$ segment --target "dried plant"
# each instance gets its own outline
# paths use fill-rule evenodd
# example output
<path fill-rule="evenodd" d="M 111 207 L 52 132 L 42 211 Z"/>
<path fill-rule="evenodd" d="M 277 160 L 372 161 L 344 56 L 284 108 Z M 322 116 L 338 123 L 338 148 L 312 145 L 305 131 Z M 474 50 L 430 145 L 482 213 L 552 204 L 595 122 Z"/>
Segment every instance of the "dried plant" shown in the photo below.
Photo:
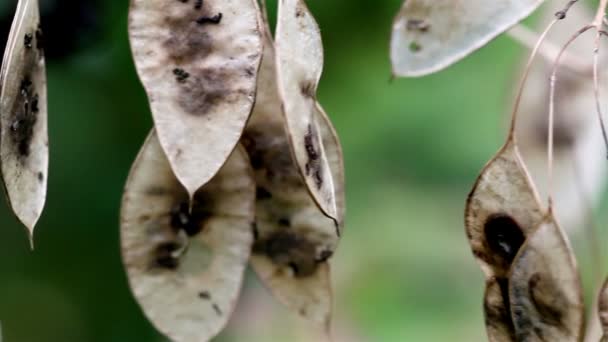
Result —
<path fill-rule="evenodd" d="M 516 27 L 511 33 L 517 40 L 532 48 L 515 100 L 507 140 L 495 157 L 483 169 L 468 198 L 465 213 L 466 233 L 473 252 L 486 277 L 484 308 L 489 341 L 582 341 L 585 337 L 583 292 L 575 258 L 567 236 L 556 221 L 560 214 L 556 209 L 570 211 L 562 216 L 569 219 L 568 225 L 582 224 L 580 217 L 587 217 L 604 181 L 602 176 L 581 180 L 581 167 L 587 175 L 603 170 L 605 161 L 598 161 L 598 140 L 588 140 L 589 125 L 578 131 L 569 123 L 575 120 L 588 122 L 584 115 L 595 111 L 600 125 L 592 125 L 607 143 L 600 100 L 600 38 L 608 35 L 604 29 L 607 0 L 600 1 L 595 15 L 577 29 L 567 28 L 570 33 L 557 35 L 565 40 L 563 47 L 557 47 L 546 39 L 561 20 L 567 18 L 577 1 L 562 2 L 545 30 L 539 36 L 522 26 Z M 411 0 L 405 2 L 395 21 L 391 46 L 394 76 L 421 76 L 440 70 L 461 59 L 527 17 L 542 1 L 502 1 L 490 3 L 475 1 L 464 2 Z M 585 46 L 594 56 L 587 64 L 579 48 L 575 54 L 568 49 L 584 32 L 595 30 L 594 40 Z M 543 193 L 548 198 L 545 205 L 539 199 L 538 192 L 520 152 L 521 145 L 526 150 L 526 159 L 534 164 L 534 176 L 537 181 L 546 182 Z M 549 61 L 549 68 L 532 70 L 537 54 Z M 563 204 L 554 206 L 554 192 L 561 201 L 573 201 L 577 204 L 570 209 Z M 529 80 L 535 93 L 522 102 L 525 86 Z M 600 315 L 605 317 L 605 294 L 600 297 Z M 539 170 L 540 150 L 545 154 L 543 172 Z M 525 122 L 518 124 L 518 114 L 525 111 Z M 584 85 L 593 82 L 593 88 L 584 94 Z M 545 97 L 538 95 L 538 89 L 547 89 Z M 584 17 L 582 10 L 573 17 L 577 20 Z M 573 162 L 583 164 L 579 169 L 572 169 Z M 578 199 L 569 198 L 575 190 Z M 518 133 L 524 136 L 520 145 Z M 591 141 L 583 145 L 579 141 Z M 587 171 L 587 162 L 592 170 Z"/>
<path fill-rule="evenodd" d="M 42 29 L 40 25 L 40 18 L 38 0 L 19 0 L 17 9 L 7 44 L 0 74 L 0 160 L 4 185 L 12 210 L 28 231 L 32 248 L 34 228 L 42 212 L 45 203 L 47 187 L 48 163 L 47 104 L 47 88 Z"/>
<path fill-rule="evenodd" d="M 238 298 L 245 269 L 248 262 L 273 294 L 290 309 L 329 333 L 332 304 L 329 260 L 336 251 L 344 221 L 344 174 L 341 147 L 334 128 L 315 98 L 323 64 L 323 52 L 319 28 L 303 0 L 281 0 L 279 4 L 276 45 L 270 32 L 265 3 L 253 0 L 211 1 L 154 1 L 132 0 L 129 24 L 133 53 L 142 83 L 147 91 L 156 125 L 134 164 L 126 187 L 122 205 L 121 228 L 123 258 L 134 295 L 153 324 L 174 341 L 206 341 L 218 334 L 226 324 Z"/>

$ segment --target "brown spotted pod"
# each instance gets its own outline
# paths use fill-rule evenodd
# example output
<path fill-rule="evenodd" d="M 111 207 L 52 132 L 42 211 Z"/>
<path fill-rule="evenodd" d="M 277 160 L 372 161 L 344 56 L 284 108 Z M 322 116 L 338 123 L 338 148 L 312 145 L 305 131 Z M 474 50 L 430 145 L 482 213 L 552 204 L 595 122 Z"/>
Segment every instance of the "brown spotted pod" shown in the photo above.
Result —
<path fill-rule="evenodd" d="M 320 131 L 319 115 L 321 110 L 316 98 L 316 94 L 323 68 L 323 47 L 319 27 L 303 0 L 280 0 L 279 4 L 276 34 L 276 59 L 277 77 L 281 102 L 289 136 L 296 163 L 305 180 L 306 185 L 316 203 L 326 215 L 339 222 L 336 185 L 339 180 L 334 179 Z"/>
<path fill-rule="evenodd" d="M 0 73 L 0 160 L 5 189 L 13 212 L 28 230 L 33 245 L 33 230 L 42 212 L 46 200 L 48 167 L 47 92 L 46 72 L 38 0 L 19 0 L 8 41 Z"/>
<path fill-rule="evenodd" d="M 582 341 L 584 333 L 584 307 L 581 283 L 574 255 L 565 236 L 555 221 L 552 215 L 548 215 L 542 222 L 521 248 L 513 263 L 509 278 L 509 297 L 516 341 Z"/>
<path fill-rule="evenodd" d="M 215 175 L 238 143 L 255 101 L 256 79 L 263 49 L 257 0 L 211 0 L 201 1 L 131 0 L 129 23 L 130 40 L 137 71 L 148 96 L 159 140 L 178 179 L 191 195 Z"/>
<path fill-rule="evenodd" d="M 241 287 L 244 273 L 249 259 L 253 241 L 252 225 L 254 221 L 255 187 L 250 164 L 245 152 L 240 147 L 235 150 L 216 176 L 207 184 L 195 193 L 190 208 L 189 195 L 174 174 L 154 132 L 148 138 L 133 166 L 124 192 L 121 215 L 121 233 L 122 255 L 132 292 L 148 318 L 158 330 L 176 342 L 207 341 L 220 332 L 227 322 L 235 306 Z"/>
<path fill-rule="evenodd" d="M 483 0 L 465 1 L 441 0 L 406 0 L 394 21 L 390 49 L 393 72 L 394 76 L 423 76 L 444 69 L 485 45 L 490 41 L 531 14 L 544 0 L 499 0 L 488 2 Z"/>
<path fill-rule="evenodd" d="M 487 278 L 495 277 L 500 278 L 506 277 L 512 262 L 521 246 L 542 220 L 543 214 L 538 196 L 534 188 L 514 142 L 511 139 L 485 167 L 478 178 L 468 198 L 465 210 L 465 221 L 466 233 L 474 255 L 479 262 Z"/>
<path fill-rule="evenodd" d="M 604 342 L 608 341 L 608 280 L 606 280 L 603 285 L 599 295 L 598 303 L 598 307 L 599 317 L 603 333 L 603 337 L 602 337 L 601 341 Z"/>
<path fill-rule="evenodd" d="M 281 102 L 276 83 L 276 68 L 274 62 L 274 48 L 270 32 L 266 30 L 266 47 L 260 71 L 257 100 L 252 117 L 245 131 L 243 142 L 250 156 L 255 172 L 257 191 L 255 240 L 251 264 L 262 281 L 278 299 L 290 309 L 309 321 L 328 326 L 332 307 L 332 294 L 328 261 L 337 247 L 341 226 L 337 227 L 334 221 L 323 214 L 311 196 L 298 168 L 290 146 L 291 142 L 285 127 L 285 119 L 281 112 Z M 322 113 L 316 118 L 320 124 L 320 137 L 325 145 L 337 191 L 336 196 L 338 221 L 343 223 L 344 207 L 343 164 L 340 144 L 328 118 Z"/>
<path fill-rule="evenodd" d="M 491 342 L 510 342 L 515 341 L 513 322 L 511 316 L 508 290 L 509 292 L 508 280 L 505 278 L 489 278 L 486 283 L 486 287 L 484 297 L 484 317 L 488 339 Z"/>

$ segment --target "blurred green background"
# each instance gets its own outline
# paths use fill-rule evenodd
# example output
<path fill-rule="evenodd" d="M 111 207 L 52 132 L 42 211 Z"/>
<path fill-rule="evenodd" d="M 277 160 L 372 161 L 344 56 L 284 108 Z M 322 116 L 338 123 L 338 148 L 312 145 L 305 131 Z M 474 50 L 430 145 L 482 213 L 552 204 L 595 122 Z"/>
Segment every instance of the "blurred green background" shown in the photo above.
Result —
<path fill-rule="evenodd" d="M 485 336 L 481 309 L 483 278 L 469 250 L 463 227 L 464 200 L 480 169 L 500 146 L 505 135 L 504 119 L 523 50 L 508 38 L 499 38 L 471 57 L 441 73 L 424 78 L 389 81 L 388 43 L 392 19 L 400 6 L 401 0 L 368 1 L 364 0 L 307 1 L 320 23 L 326 47 L 325 72 L 318 95 L 341 135 L 346 157 L 348 201 L 347 232 L 333 261 L 335 292 L 335 332 L 337 341 L 483 341 Z M 138 80 L 130 56 L 126 29 L 127 1 L 41 0 L 44 10 L 43 23 L 48 43 L 49 121 L 51 156 L 47 205 L 36 231 L 36 250 L 30 253 L 25 233 L 5 205 L 0 206 L 0 321 L 5 342 L 82 342 L 166 341 L 145 319 L 129 291 L 120 259 L 118 217 L 121 194 L 131 163 L 152 124 L 145 94 Z M 235 317 L 217 341 L 316 341 L 310 328 L 290 314 L 265 292 L 254 276 L 250 275 Z M 0 0 L 1 45 L 8 33 L 15 0 Z M 269 1 L 273 12 L 277 1 Z"/>

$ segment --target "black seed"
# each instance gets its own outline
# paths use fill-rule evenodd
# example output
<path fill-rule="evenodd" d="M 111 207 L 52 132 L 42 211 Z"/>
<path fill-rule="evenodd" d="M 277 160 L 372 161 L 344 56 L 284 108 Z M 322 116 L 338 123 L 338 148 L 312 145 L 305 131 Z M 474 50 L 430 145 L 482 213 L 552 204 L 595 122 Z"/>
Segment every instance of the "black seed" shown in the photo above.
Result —
<path fill-rule="evenodd" d="M 154 252 L 155 256 L 154 260 L 157 267 L 173 270 L 177 269 L 179 265 L 179 260 L 172 254 L 180 248 L 178 244 L 171 242 L 165 243 L 159 245 Z"/>
<path fill-rule="evenodd" d="M 24 37 L 24 45 L 27 49 L 31 49 L 33 45 L 32 44 L 33 39 L 33 35 L 29 33 L 26 33 Z"/>
<path fill-rule="evenodd" d="M 176 81 L 179 83 L 185 83 L 190 76 L 190 74 L 182 69 L 180 68 L 174 68 L 172 72 L 176 77 Z"/>
<path fill-rule="evenodd" d="M 44 174 L 42 172 L 38 172 L 37 177 L 40 182 L 42 182 L 44 179 Z"/>
<path fill-rule="evenodd" d="M 329 250 L 324 250 L 323 252 L 322 250 L 320 257 L 317 261 L 319 263 L 327 262 L 333 255 L 333 251 Z"/>
<path fill-rule="evenodd" d="M 503 258 L 510 264 L 513 260 L 525 240 L 525 237 L 522 230 L 515 220 L 509 216 L 501 214 L 491 216 L 485 221 L 484 230 L 485 238 L 491 250 Z"/>
<path fill-rule="evenodd" d="M 255 222 L 253 222 L 251 226 L 252 226 L 252 229 L 254 240 L 258 240 L 259 238 L 259 231 L 257 227 L 257 223 Z"/>
<path fill-rule="evenodd" d="M 197 19 L 196 22 L 201 25 L 208 24 L 212 24 L 216 25 L 220 23 L 223 17 L 223 15 L 222 13 L 218 13 L 217 15 L 211 17 L 205 16 L 203 16 Z"/>
<path fill-rule="evenodd" d="M 171 210 L 170 216 L 170 225 L 174 228 L 178 230 L 183 230 L 190 237 L 194 236 L 201 232 L 202 228 L 202 221 L 203 217 L 198 215 L 194 215 L 190 213 L 188 203 L 182 203 Z"/>
<path fill-rule="evenodd" d="M 211 296 L 209 292 L 207 291 L 203 291 L 199 293 L 199 298 L 206 300 L 210 300 L 211 298 Z"/>
<path fill-rule="evenodd" d="M 294 275 L 298 275 L 299 273 L 299 269 L 298 265 L 294 262 L 289 262 L 291 263 L 288 263 L 289 268 L 293 270 Z"/>
<path fill-rule="evenodd" d="M 194 8 L 198 10 L 200 10 L 202 8 L 203 4 L 203 0 L 195 0 L 195 3 Z"/>
<path fill-rule="evenodd" d="M 261 200 L 268 199 L 272 198 L 272 194 L 269 191 L 262 187 L 258 187 L 256 191 L 256 196 L 258 200 Z"/>

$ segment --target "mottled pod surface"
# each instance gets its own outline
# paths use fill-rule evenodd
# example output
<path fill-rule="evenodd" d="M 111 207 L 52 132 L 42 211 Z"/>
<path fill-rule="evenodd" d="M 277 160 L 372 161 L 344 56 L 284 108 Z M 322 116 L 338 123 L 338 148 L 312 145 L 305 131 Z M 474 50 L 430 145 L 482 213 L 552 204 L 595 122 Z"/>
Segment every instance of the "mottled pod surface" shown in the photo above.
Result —
<path fill-rule="evenodd" d="M 510 342 L 515 341 L 513 321 L 512 322 L 508 291 L 508 279 L 504 278 L 490 278 L 486 283 L 486 288 L 484 298 L 484 318 L 489 342 Z"/>
<path fill-rule="evenodd" d="M 327 159 L 325 148 L 322 141 L 318 119 L 320 108 L 317 102 L 316 94 L 323 67 L 323 47 L 319 27 L 303 0 L 280 0 L 276 33 L 276 61 L 279 90 L 286 120 L 290 139 L 296 162 L 314 199 L 326 215 L 338 221 L 337 212 L 335 181 Z"/>
<path fill-rule="evenodd" d="M 121 223 L 122 254 L 132 291 L 147 317 L 163 333 L 176 342 L 192 342 L 207 341 L 221 331 L 231 315 L 239 294 L 245 269 L 250 256 L 253 240 L 252 224 L 254 223 L 255 191 L 254 179 L 246 153 L 240 147 L 236 149 L 216 176 L 195 194 L 190 211 L 189 204 L 189 195 L 174 175 L 156 136 L 153 132 L 146 142 L 134 164 L 126 186 L 122 204 Z"/>
<path fill-rule="evenodd" d="M 332 297 L 328 260 L 333 255 L 338 243 L 335 222 L 322 213 L 309 193 L 295 162 L 285 126 L 285 119 L 281 112 L 281 104 L 276 83 L 273 42 L 270 33 L 266 31 L 266 47 L 260 71 L 257 101 L 252 117 L 245 131 L 243 142 L 249 153 L 256 174 L 257 192 L 255 242 L 251 262 L 252 266 L 262 281 L 282 303 L 305 319 L 321 324 L 328 324 L 331 315 Z M 343 169 L 340 145 L 327 117 L 320 117 L 321 137 L 327 146 L 328 156 L 338 184 L 343 184 Z M 344 190 L 336 193 L 339 221 L 343 223 L 344 203 Z"/>
<path fill-rule="evenodd" d="M 466 231 L 473 253 L 480 264 L 487 277 L 505 277 L 511 264 L 524 241 L 542 220 L 543 216 L 538 196 L 532 184 L 515 144 L 510 140 L 493 159 L 486 165 L 476 182 L 468 198 L 465 210 L 465 223 Z"/>
<path fill-rule="evenodd" d="M 552 217 L 547 217 L 529 238 L 521 249 L 513 263 L 509 283 L 509 295 L 516 341 L 581 341 L 583 337 L 584 321 L 584 307 L 581 283 L 574 255 L 566 239 Z"/>
<path fill-rule="evenodd" d="M 46 72 L 43 48 L 43 35 L 41 30 L 38 0 L 20 0 L 11 30 L 0 73 L 1 86 L 0 97 L 0 158 L 4 183 L 10 204 L 15 214 L 28 229 L 32 239 L 34 227 L 40 216 L 44 206 L 47 189 L 48 163 L 47 96 Z"/>
<path fill-rule="evenodd" d="M 238 142 L 251 112 L 255 100 L 256 80 L 263 47 L 259 25 L 259 8 L 256 0 L 169 0 L 132 0 L 129 19 L 130 42 L 139 76 L 147 92 L 160 142 L 167 155 L 177 177 L 191 194 L 211 179 L 223 164 Z"/>
<path fill-rule="evenodd" d="M 526 17 L 541 4 L 544 0 L 496 0 L 492 1 L 480 0 L 406 0 L 394 21 L 393 25 L 390 52 L 394 76 L 423 76 L 443 69 L 465 57 L 514 25 Z"/>

